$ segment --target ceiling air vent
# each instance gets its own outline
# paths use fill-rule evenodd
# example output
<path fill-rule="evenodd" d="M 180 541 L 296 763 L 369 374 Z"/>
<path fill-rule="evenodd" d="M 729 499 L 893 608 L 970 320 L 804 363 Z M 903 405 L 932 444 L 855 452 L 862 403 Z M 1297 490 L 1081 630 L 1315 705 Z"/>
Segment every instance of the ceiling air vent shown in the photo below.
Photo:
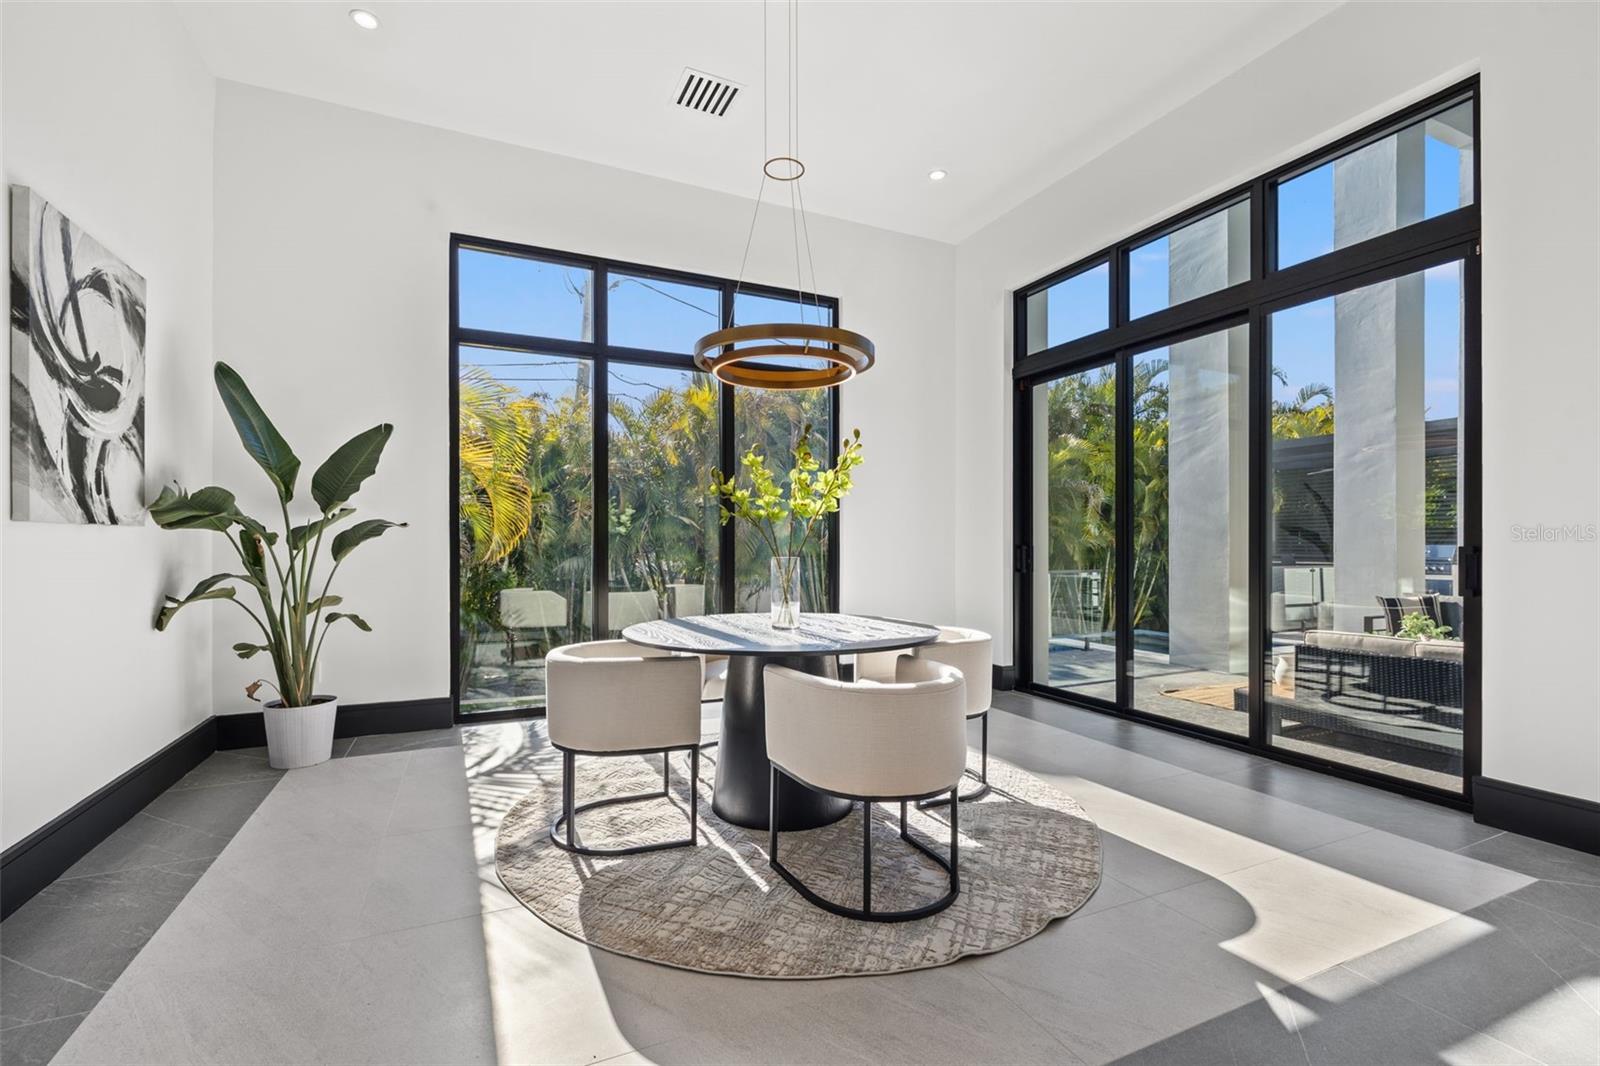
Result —
<path fill-rule="evenodd" d="M 675 101 L 677 105 L 713 116 L 723 117 L 743 87 L 732 81 L 686 67 L 677 89 Z"/>

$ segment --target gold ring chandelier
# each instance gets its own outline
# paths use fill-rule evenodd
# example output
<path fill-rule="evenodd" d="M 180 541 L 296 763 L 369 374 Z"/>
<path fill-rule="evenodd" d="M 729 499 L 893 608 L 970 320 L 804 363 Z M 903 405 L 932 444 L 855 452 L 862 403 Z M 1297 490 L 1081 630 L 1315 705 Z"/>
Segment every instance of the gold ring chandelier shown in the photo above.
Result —
<path fill-rule="evenodd" d="M 807 170 L 798 153 L 798 0 L 790 0 L 788 7 L 788 144 L 786 153 L 766 157 L 728 321 L 725 327 L 700 338 L 694 346 L 695 365 L 731 386 L 776 390 L 833 388 L 873 367 L 876 347 L 865 335 L 823 323 L 800 180 Z M 732 320 L 768 180 L 789 185 L 795 237 L 796 295 L 803 319 L 807 299 L 800 267 L 803 239 L 805 260 L 810 264 L 811 298 L 818 322 L 735 324 Z M 763 0 L 763 156 L 768 146 L 766 57 L 767 51 L 767 1 Z"/>

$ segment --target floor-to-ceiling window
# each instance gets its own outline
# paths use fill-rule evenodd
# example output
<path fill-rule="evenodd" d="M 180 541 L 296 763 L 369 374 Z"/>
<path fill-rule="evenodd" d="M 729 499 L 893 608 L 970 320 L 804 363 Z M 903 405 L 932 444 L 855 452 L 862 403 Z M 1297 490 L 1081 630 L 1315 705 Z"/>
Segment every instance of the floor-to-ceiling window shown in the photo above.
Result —
<path fill-rule="evenodd" d="M 1018 665 L 1024 687 L 1249 745 L 1274 756 L 1446 798 L 1463 796 L 1476 762 L 1480 526 L 1476 501 L 1478 320 L 1477 87 L 1472 81 L 1075 264 L 1016 293 Z"/>
<path fill-rule="evenodd" d="M 1113 704 L 1116 698 L 1116 538 L 1119 483 L 1116 450 L 1117 371 L 1114 363 L 1085 368 L 1032 388 L 1030 398 L 1033 412 L 1031 441 L 1034 511 L 1031 637 L 1038 678 L 1063 691 Z"/>
<path fill-rule="evenodd" d="M 1249 327 L 1241 323 L 1132 354 L 1132 476 L 1139 488 L 1131 511 L 1132 596 L 1130 606 L 1133 706 L 1146 713 L 1239 736 L 1248 735 L 1248 341 Z"/>
<path fill-rule="evenodd" d="M 453 685 L 460 715 L 524 713 L 544 706 L 544 654 L 561 643 L 615 636 L 634 621 L 763 608 L 768 560 L 731 525 L 723 526 L 707 491 L 713 469 L 735 470 L 738 455 L 757 444 L 782 471 L 807 426 L 818 455 L 837 455 L 838 390 L 772 392 L 731 389 L 694 368 L 691 352 L 697 338 L 729 322 L 761 318 L 834 324 L 837 301 L 674 272 L 466 237 L 451 240 L 454 588 Z M 837 603 L 837 519 L 832 520 L 804 566 L 806 603 L 829 609 Z"/>

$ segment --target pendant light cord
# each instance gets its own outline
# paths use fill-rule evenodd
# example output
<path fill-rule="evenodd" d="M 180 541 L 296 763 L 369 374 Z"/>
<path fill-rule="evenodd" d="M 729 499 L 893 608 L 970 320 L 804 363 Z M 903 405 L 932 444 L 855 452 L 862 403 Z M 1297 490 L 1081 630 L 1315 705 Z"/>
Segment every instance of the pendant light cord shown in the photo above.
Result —
<path fill-rule="evenodd" d="M 770 143 L 769 17 L 767 0 L 762 0 L 762 160 L 762 177 L 755 200 L 749 231 L 725 325 L 731 327 L 735 320 L 735 304 L 740 293 L 759 218 L 759 213 L 769 176 L 765 164 Z M 805 260 L 810 272 L 814 311 L 818 326 L 823 324 L 820 296 L 802 189 L 798 188 L 803 178 L 797 177 L 788 181 L 791 204 L 791 225 L 795 254 L 797 300 L 804 320 L 805 296 L 801 254 L 802 239 L 805 247 Z M 789 0 L 787 15 L 786 73 L 786 118 L 788 155 L 798 161 L 800 139 L 799 5 L 798 0 Z M 811 342 L 805 341 L 803 346 L 808 349 Z"/>

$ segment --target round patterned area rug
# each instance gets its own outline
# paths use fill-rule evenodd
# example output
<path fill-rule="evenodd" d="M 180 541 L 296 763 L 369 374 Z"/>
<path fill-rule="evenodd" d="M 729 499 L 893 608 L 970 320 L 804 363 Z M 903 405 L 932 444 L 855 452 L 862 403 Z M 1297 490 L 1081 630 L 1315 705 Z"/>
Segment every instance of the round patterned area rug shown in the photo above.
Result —
<path fill-rule="evenodd" d="M 800 979 L 898 972 L 932 967 L 1014 946 L 1082 906 L 1099 886 L 1102 865 L 1099 829 L 1074 800 L 1003 760 L 989 758 L 991 795 L 961 808 L 960 896 L 952 906 L 931 918 L 901 923 L 860 922 L 832 915 L 803 901 L 767 864 L 765 831 L 730 826 L 711 811 L 716 748 L 701 753 L 701 845 L 606 859 L 569 854 L 549 843 L 548 828 L 560 805 L 560 755 L 547 746 L 530 759 L 540 783 L 507 813 L 497 833 L 496 860 L 500 880 L 515 897 L 553 928 L 610 952 L 690 970 L 763 978 Z M 861 815 L 859 805 L 844 820 L 820 829 L 781 835 L 784 864 L 826 898 L 860 906 Z M 598 848 L 681 838 L 687 834 L 688 756 L 675 752 L 670 797 L 588 811 L 579 816 L 580 840 Z M 898 837 L 898 803 L 873 806 L 873 907 L 886 910 L 911 907 L 935 899 L 948 889 L 942 871 Z M 660 756 L 607 758 L 578 757 L 578 802 L 661 789 Z M 918 812 L 912 807 L 909 830 L 939 853 L 947 853 L 950 827 L 943 811 Z"/>

